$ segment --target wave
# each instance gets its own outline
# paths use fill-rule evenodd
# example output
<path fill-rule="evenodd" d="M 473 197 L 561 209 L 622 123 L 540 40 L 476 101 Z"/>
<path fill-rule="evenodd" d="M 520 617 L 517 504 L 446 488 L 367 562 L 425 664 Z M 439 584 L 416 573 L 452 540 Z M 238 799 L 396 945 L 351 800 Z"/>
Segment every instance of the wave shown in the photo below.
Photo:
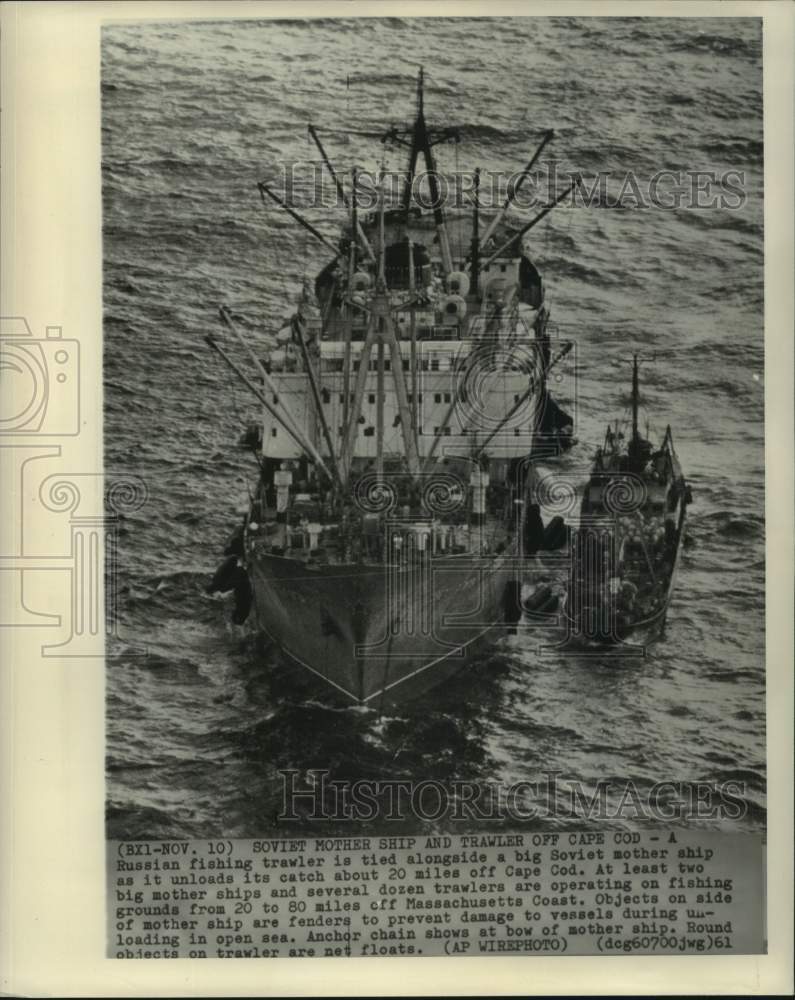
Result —
<path fill-rule="evenodd" d="M 666 95 L 662 95 L 665 103 L 675 106 L 691 106 L 697 103 L 696 99 L 690 95 L 678 93 L 670 93 Z"/>
<path fill-rule="evenodd" d="M 702 55 L 706 53 L 716 56 L 723 56 L 729 58 L 738 56 L 749 60 L 760 61 L 762 56 L 761 39 L 747 39 L 740 37 L 730 37 L 723 35 L 703 32 L 696 34 L 689 34 L 668 44 L 672 51 L 692 53 Z"/>
<path fill-rule="evenodd" d="M 413 74 L 379 73 L 350 73 L 345 76 L 347 86 L 364 83 L 369 84 L 392 86 L 403 88 L 416 84 L 416 78 Z"/>
<path fill-rule="evenodd" d="M 711 530 L 719 535 L 732 539 L 743 538 L 757 538 L 764 537 L 765 529 L 765 519 L 763 515 L 749 512 L 740 517 L 733 511 L 718 510 L 700 514 L 699 522 L 703 529 Z"/>
<path fill-rule="evenodd" d="M 706 153 L 726 156 L 732 158 L 747 157 L 761 163 L 763 158 L 764 144 L 762 139 L 746 138 L 731 139 L 723 138 L 705 142 L 702 147 Z"/>
<path fill-rule="evenodd" d="M 146 806 L 131 802 L 122 803 L 112 801 L 107 804 L 105 816 L 107 838 L 117 840 L 166 840 L 197 835 L 195 822 L 181 823 L 176 819 L 173 812 L 152 806 Z"/>
<path fill-rule="evenodd" d="M 739 683 L 745 681 L 751 681 L 757 684 L 764 678 L 764 665 L 762 665 L 758 671 L 748 669 L 740 668 L 714 669 L 706 672 L 701 676 L 706 680 L 719 681 L 729 683 Z"/>

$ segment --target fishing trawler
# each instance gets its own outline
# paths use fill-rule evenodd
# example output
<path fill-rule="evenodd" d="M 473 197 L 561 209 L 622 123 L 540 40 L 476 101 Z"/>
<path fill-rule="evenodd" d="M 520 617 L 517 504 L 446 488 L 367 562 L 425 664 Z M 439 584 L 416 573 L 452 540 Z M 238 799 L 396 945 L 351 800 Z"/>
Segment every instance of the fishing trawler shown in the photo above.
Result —
<path fill-rule="evenodd" d="M 634 637 L 646 644 L 661 637 L 675 582 L 684 535 L 687 508 L 693 497 L 675 451 L 670 424 L 657 448 L 639 431 L 639 364 L 637 354 L 633 359 L 631 406 L 631 428 L 628 440 L 618 425 L 608 425 L 603 444 L 596 453 L 590 477 L 581 502 L 579 526 L 574 535 L 572 569 L 568 602 L 568 615 L 575 637 L 599 643 L 622 643 Z"/>
<path fill-rule="evenodd" d="M 501 208 L 482 229 L 476 169 L 467 238 L 456 256 L 447 211 L 439 194 L 433 148 L 439 142 L 459 138 L 454 128 L 431 129 L 425 118 L 423 73 L 420 69 L 413 126 L 388 131 L 382 139 L 409 147 L 408 173 L 397 204 L 389 204 L 382 186 L 376 210 L 360 212 L 356 169 L 346 190 L 313 126 L 309 131 L 348 211 L 337 245 L 327 239 L 267 184 L 258 184 L 263 203 L 277 202 L 333 254 L 314 281 L 306 280 L 297 310 L 277 335 L 278 344 L 265 358 L 253 348 L 230 310 L 221 308 L 221 321 L 254 367 L 250 375 L 217 336 L 206 338 L 263 404 L 263 424 L 246 438 L 256 446 L 260 474 L 250 507 L 209 589 L 236 591 L 235 621 L 243 622 L 252 608 L 258 629 L 276 643 L 291 664 L 336 700 L 378 708 L 414 697 L 464 667 L 483 643 L 519 618 L 529 467 L 536 455 L 554 456 L 573 442 L 573 419 L 549 396 L 548 375 L 571 348 L 551 335 L 543 279 L 523 244 L 525 234 L 573 189 L 575 182 L 521 227 L 508 221 L 509 207 L 553 133 L 547 132 Z M 425 159 L 432 209 L 415 204 L 415 182 L 419 157 Z"/>

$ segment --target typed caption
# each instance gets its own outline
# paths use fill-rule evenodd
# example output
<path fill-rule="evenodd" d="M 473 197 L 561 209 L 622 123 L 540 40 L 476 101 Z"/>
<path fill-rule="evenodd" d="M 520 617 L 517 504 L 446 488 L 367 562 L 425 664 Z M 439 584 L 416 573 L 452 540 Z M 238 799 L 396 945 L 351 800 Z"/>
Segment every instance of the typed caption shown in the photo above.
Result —
<path fill-rule="evenodd" d="M 706 833 L 685 830 L 630 832 L 604 831 L 495 833 L 449 836 L 321 838 L 147 842 L 108 841 L 108 958 L 237 958 L 480 955 L 756 954 L 764 951 L 764 855 L 761 835 Z"/>

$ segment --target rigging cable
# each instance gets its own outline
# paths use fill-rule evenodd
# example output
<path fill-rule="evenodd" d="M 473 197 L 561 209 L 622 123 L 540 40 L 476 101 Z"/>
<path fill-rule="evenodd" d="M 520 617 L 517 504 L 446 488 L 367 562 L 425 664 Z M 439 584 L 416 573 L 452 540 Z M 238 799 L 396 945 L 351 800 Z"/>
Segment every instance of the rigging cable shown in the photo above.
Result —
<path fill-rule="evenodd" d="M 459 144 L 456 140 L 454 150 L 454 161 L 455 165 L 454 174 L 454 179 L 455 189 L 457 192 L 460 175 L 460 169 Z M 458 256 L 461 260 L 464 257 L 462 244 L 463 242 L 463 235 L 461 222 L 461 218 L 457 217 L 458 226 L 456 227 L 457 231 L 458 248 Z M 461 214 L 462 206 L 457 206 L 459 215 Z"/>
<path fill-rule="evenodd" d="M 229 396 L 231 397 L 235 420 L 238 426 L 243 428 L 243 432 L 247 437 L 249 421 L 244 421 L 242 417 L 238 403 L 237 394 L 240 388 L 239 383 L 233 376 L 228 366 L 222 366 L 229 381 Z M 255 460 L 258 468 L 257 479 L 257 489 L 259 486 L 263 471 L 262 461 L 255 445 L 251 445 L 249 449 Z M 251 488 L 245 472 L 241 472 L 241 476 L 244 480 L 250 500 L 253 500 Z M 257 419 L 257 427 L 264 433 L 263 421 L 259 413 Z"/>

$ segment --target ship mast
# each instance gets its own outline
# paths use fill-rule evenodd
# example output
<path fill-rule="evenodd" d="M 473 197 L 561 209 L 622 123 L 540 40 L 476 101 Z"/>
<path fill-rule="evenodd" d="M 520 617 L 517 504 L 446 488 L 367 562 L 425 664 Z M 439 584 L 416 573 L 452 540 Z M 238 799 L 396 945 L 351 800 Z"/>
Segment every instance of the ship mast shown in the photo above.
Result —
<path fill-rule="evenodd" d="M 480 263 L 479 220 L 479 202 L 480 168 L 476 168 L 474 174 L 474 190 L 472 235 L 471 246 L 471 274 L 472 294 L 477 296 L 478 290 Z"/>
<path fill-rule="evenodd" d="M 376 469 L 378 476 L 383 476 L 384 426 L 385 392 L 384 376 L 385 362 L 385 351 L 383 338 L 379 336 L 377 344 L 377 381 L 376 398 L 377 402 L 376 423 L 377 446 L 376 451 Z M 379 231 L 378 272 L 376 283 L 376 293 L 379 297 L 386 294 L 385 265 L 385 235 L 384 222 L 385 200 L 382 175 L 380 179 Z M 383 329 L 383 320 L 378 320 L 378 326 Z"/>
<path fill-rule="evenodd" d="M 353 324 L 353 305 L 349 302 L 343 302 L 344 318 L 343 397 L 343 426 L 347 426 L 350 407 L 350 379 L 352 330 Z M 351 289 L 357 264 L 357 251 L 355 235 L 358 221 L 357 206 L 357 171 L 354 166 L 352 173 L 352 194 L 350 202 L 351 222 L 351 237 L 349 249 L 347 289 Z"/>
<path fill-rule="evenodd" d="M 391 129 L 383 138 L 384 143 L 389 140 L 410 146 L 408 169 L 403 195 L 403 209 L 408 220 L 418 157 L 422 154 L 425 161 L 432 206 L 444 271 L 448 275 L 453 269 L 453 265 L 444 211 L 432 147 L 440 142 L 453 139 L 457 142 L 461 140 L 458 132 L 455 128 L 429 129 L 424 116 L 424 71 L 421 66 L 418 76 L 416 114 L 415 121 L 410 133 L 410 143 L 404 137 L 408 134 L 408 130 Z"/>
<path fill-rule="evenodd" d="M 344 430 L 344 441 L 341 460 L 346 476 L 350 477 L 355 451 L 355 445 L 372 350 L 376 347 L 377 397 L 376 430 L 377 438 L 376 468 L 379 476 L 383 471 L 384 417 L 386 353 L 388 347 L 391 373 L 397 399 L 401 430 L 409 473 L 416 478 L 420 471 L 420 462 L 405 382 L 401 350 L 392 316 L 392 311 L 403 307 L 403 303 L 393 306 L 390 301 L 385 269 L 385 236 L 384 223 L 385 197 L 382 177 L 379 207 L 379 249 L 375 293 L 365 308 L 369 315 L 368 327 L 358 362 L 353 399 Z"/>
<path fill-rule="evenodd" d="M 418 390 L 419 386 L 416 327 L 416 286 L 414 266 L 413 243 L 410 232 L 407 236 L 407 253 L 409 273 L 409 289 L 411 302 L 410 311 L 410 363 L 411 385 L 411 424 L 412 432 L 416 447 L 419 424 L 418 413 Z"/>
<path fill-rule="evenodd" d="M 638 423 L 639 401 L 638 357 L 635 353 L 633 359 L 632 398 L 632 441 L 633 447 L 636 447 L 639 439 Z"/>

